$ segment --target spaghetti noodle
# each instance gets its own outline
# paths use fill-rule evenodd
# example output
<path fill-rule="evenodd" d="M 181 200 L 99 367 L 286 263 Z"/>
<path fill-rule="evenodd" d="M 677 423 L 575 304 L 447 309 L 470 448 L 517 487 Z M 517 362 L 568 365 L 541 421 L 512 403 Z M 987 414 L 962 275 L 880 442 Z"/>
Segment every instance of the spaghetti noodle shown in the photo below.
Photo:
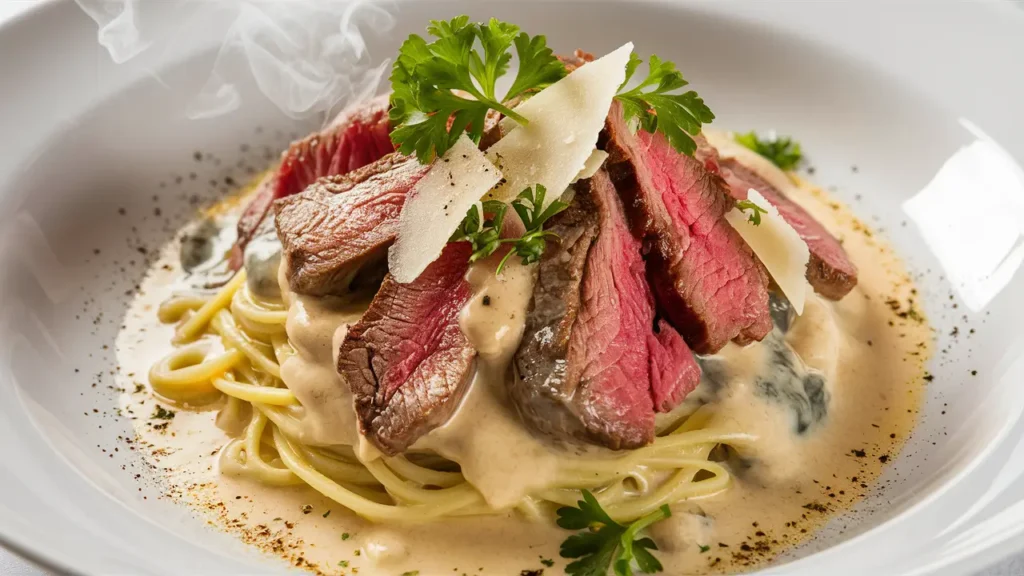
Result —
<path fill-rule="evenodd" d="M 175 349 L 151 368 L 150 381 L 156 393 L 172 401 L 196 404 L 227 397 L 223 410 L 239 418 L 249 406 L 248 424 L 220 452 L 221 473 L 243 476 L 260 483 L 278 486 L 305 484 L 361 516 L 374 521 L 424 522 L 443 517 L 499 513 L 460 472 L 458 464 L 439 457 L 423 458 L 400 456 L 361 460 L 353 446 L 316 447 L 302 442 L 303 407 L 281 375 L 281 365 L 296 352 L 287 337 L 288 308 L 283 302 L 260 299 L 249 290 L 244 269 L 213 295 L 190 294 L 175 296 L 162 304 L 157 315 L 164 322 L 179 322 L 174 341 Z M 559 505 L 574 505 L 582 488 L 592 490 L 613 519 L 624 521 L 635 519 L 661 506 L 726 491 L 731 481 L 728 468 L 710 458 L 717 445 L 744 446 L 757 440 L 752 435 L 703 429 L 709 415 L 704 407 L 682 421 L 665 426 L 651 445 L 615 457 L 567 455 L 560 459 L 557 473 L 549 486 L 525 495 L 515 508 L 526 517 L 542 517 Z"/>

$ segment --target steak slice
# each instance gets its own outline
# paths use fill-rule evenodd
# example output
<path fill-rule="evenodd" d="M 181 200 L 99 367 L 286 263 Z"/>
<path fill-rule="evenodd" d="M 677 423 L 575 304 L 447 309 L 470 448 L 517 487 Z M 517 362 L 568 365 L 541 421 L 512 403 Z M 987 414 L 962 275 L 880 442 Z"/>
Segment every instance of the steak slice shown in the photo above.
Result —
<path fill-rule="evenodd" d="M 266 222 L 273 200 L 299 193 L 321 177 L 345 174 L 372 163 L 395 150 L 389 138 L 388 108 L 388 96 L 384 95 L 345 110 L 323 131 L 316 132 L 295 143 L 283 154 L 281 163 L 277 170 L 262 181 L 257 192 L 250 201 L 237 225 L 238 234 L 231 261 L 233 270 L 240 266 L 245 245 L 261 232 L 261 224 L 268 229 L 271 223 Z"/>
<path fill-rule="evenodd" d="M 639 131 L 634 134 L 626 124 L 620 104 L 612 107 L 602 141 L 610 155 L 606 165 L 626 208 L 635 234 L 643 238 L 647 251 L 647 270 L 661 311 L 682 335 L 693 350 L 699 353 L 715 353 L 731 339 L 741 343 L 762 339 L 772 328 L 768 307 L 768 273 L 749 247 L 723 217 L 735 205 L 722 178 L 708 169 L 712 159 L 698 159 L 676 152 L 662 135 Z"/>
<path fill-rule="evenodd" d="M 254 238 L 265 232 L 269 232 L 271 224 L 269 219 L 265 218 L 271 208 L 274 199 L 273 194 L 276 183 L 276 174 L 270 173 L 261 180 L 236 225 L 237 235 L 235 243 L 231 251 L 229 262 L 230 270 L 238 270 L 243 265 L 245 246 Z"/>
<path fill-rule="evenodd" d="M 321 177 L 345 174 L 374 162 L 395 150 L 389 136 L 388 95 L 383 95 L 353 108 L 343 111 L 326 130 L 312 134 L 301 140 L 292 144 L 284 155 L 278 173 L 275 199 L 297 194 Z"/>
<path fill-rule="evenodd" d="M 733 197 L 739 200 L 746 199 L 749 188 L 757 190 L 769 202 L 778 209 L 780 215 L 789 223 L 808 246 L 811 255 L 807 270 L 807 279 L 816 292 L 829 299 L 838 300 L 845 296 L 857 285 L 857 269 L 837 239 L 833 236 L 803 208 L 762 178 L 754 171 L 733 158 L 720 161 L 721 173 L 729 185 Z"/>
<path fill-rule="evenodd" d="M 346 294 L 356 274 L 366 266 L 386 259 L 386 251 L 396 237 L 400 213 L 409 192 L 430 167 L 419 164 L 415 158 L 394 153 L 347 175 L 322 178 L 304 192 L 277 200 L 274 204 L 278 237 L 282 244 L 288 280 L 292 291 L 317 296 Z"/>
<path fill-rule="evenodd" d="M 510 384 L 510 394 L 524 420 L 537 430 L 548 435 L 607 446 L 613 449 L 636 448 L 650 443 L 654 437 L 655 410 L 666 411 L 677 405 L 699 382 L 699 370 L 691 352 L 677 332 L 664 321 L 655 322 L 654 299 L 646 280 L 640 242 L 631 234 L 614 188 L 605 171 L 599 171 L 593 178 L 576 184 L 574 200 L 568 209 L 553 219 L 547 228 L 558 234 L 561 242 L 551 241 L 538 266 L 538 275 L 521 345 L 514 358 L 519 377 Z"/>
<path fill-rule="evenodd" d="M 424 434 L 447 421 L 457 407 L 469 383 L 476 353 L 461 330 L 458 320 L 459 313 L 471 296 L 471 288 L 465 278 L 472 249 L 468 243 L 448 243 L 439 259 L 434 262 L 413 282 L 401 285 L 388 276 L 362 319 L 350 328 L 341 346 L 338 358 L 338 371 L 347 381 L 352 391 L 362 433 L 386 454 L 395 455 L 405 450 Z"/>

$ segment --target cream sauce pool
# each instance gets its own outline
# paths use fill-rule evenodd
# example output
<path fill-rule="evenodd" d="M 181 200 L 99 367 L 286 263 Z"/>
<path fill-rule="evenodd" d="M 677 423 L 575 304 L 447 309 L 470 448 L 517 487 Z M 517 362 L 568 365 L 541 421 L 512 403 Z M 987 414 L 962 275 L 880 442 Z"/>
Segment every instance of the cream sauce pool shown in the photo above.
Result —
<path fill-rule="evenodd" d="M 680 410 L 699 410 L 706 427 L 745 431 L 758 439 L 751 447 L 725 454 L 735 478 L 728 491 L 673 506 L 673 517 L 652 527 L 667 574 L 727 573 L 756 567 L 811 536 L 816 528 L 860 499 L 887 462 L 895 457 L 916 422 L 932 340 L 931 328 L 913 310 L 914 287 L 900 260 L 862 222 L 820 190 L 750 158 L 744 150 L 721 145 L 722 154 L 741 156 L 837 235 L 860 270 L 858 287 L 839 303 L 810 297 L 803 315 L 762 342 L 744 348 L 730 344 L 717 355 L 701 359 L 705 379 Z M 321 574 L 519 574 L 524 571 L 564 572 L 557 546 L 569 535 L 548 520 L 529 520 L 513 509 L 492 516 L 443 520 L 426 525 L 376 525 L 358 518 L 304 485 L 272 487 L 218 472 L 218 452 L 230 437 L 216 424 L 214 412 L 179 409 L 171 421 L 149 417 L 157 408 L 140 376 L 123 382 L 122 410 L 135 416 L 136 446 L 159 473 L 168 499 L 188 504 L 212 524 L 294 565 Z M 509 408 L 500 385 L 521 332 L 533 275 L 529 268 L 514 265 L 500 278 L 477 266 L 468 277 L 475 293 L 459 324 L 479 352 L 476 377 L 454 417 L 413 446 L 461 462 L 463 471 L 492 507 L 507 509 L 525 494 L 551 484 L 558 467 L 558 454 L 526 431 Z M 351 399 L 334 369 L 339 341 L 368 304 L 368 299 L 334 300 L 299 296 L 282 291 L 289 308 L 286 331 L 295 353 L 282 364 L 282 375 L 303 406 L 297 410 L 304 443 L 353 446 L 366 459 L 377 455 L 358 435 Z M 172 242 L 146 279 L 117 340 L 117 355 L 125 374 L 145 375 L 152 363 L 167 353 L 174 328 L 157 322 L 155 308 L 182 285 L 178 245 Z M 231 431 L 244 414 L 222 414 L 221 426 Z"/>

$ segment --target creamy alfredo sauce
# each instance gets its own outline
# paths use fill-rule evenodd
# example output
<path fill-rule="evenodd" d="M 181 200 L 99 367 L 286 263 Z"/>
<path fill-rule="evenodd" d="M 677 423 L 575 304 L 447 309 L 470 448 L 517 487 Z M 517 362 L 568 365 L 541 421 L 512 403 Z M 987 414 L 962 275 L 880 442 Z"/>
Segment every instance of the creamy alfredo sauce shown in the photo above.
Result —
<path fill-rule="evenodd" d="M 762 342 L 743 348 L 730 344 L 719 355 L 701 359 L 704 379 L 679 412 L 698 410 L 706 428 L 746 432 L 757 439 L 749 446 L 720 455 L 728 460 L 735 480 L 727 491 L 673 506 L 673 517 L 652 527 L 668 575 L 734 572 L 768 560 L 807 537 L 830 516 L 857 502 L 888 460 L 894 458 L 914 425 L 931 344 L 931 330 L 913 310 L 914 287 L 898 258 L 850 212 L 807 183 L 796 181 L 742 148 L 721 145 L 722 155 L 737 155 L 810 212 L 839 238 L 860 270 L 858 287 L 838 304 L 811 296 L 803 314 Z M 125 382 L 121 408 L 134 417 L 138 446 L 164 479 L 167 497 L 190 504 L 214 524 L 302 568 L 330 574 L 515 574 L 530 570 L 563 571 L 557 547 L 568 534 L 548 520 L 529 520 L 514 511 L 478 518 L 448 519 L 425 525 L 374 525 L 357 517 L 303 485 L 273 487 L 218 473 L 217 454 L 228 438 L 209 411 L 178 410 L 172 420 L 152 419 L 155 407 L 140 376 Z M 505 401 L 501 384 L 521 334 L 532 281 L 531 269 L 514 264 L 500 279 L 484 266 L 475 267 L 468 277 L 476 293 L 459 322 L 479 353 L 476 377 L 454 417 L 413 446 L 461 462 L 463 473 L 493 507 L 505 508 L 519 501 L 523 494 L 550 485 L 563 455 L 528 433 Z M 281 277 L 282 296 L 289 305 L 287 335 L 297 353 L 282 364 L 282 377 L 300 400 L 301 438 L 309 444 L 353 446 L 363 458 L 378 456 L 358 434 L 351 399 L 334 368 L 340 341 L 368 304 L 368 298 L 348 300 L 310 298 L 289 293 Z M 177 243 L 170 244 L 144 283 L 117 341 L 118 357 L 126 375 L 141 375 L 168 350 L 173 327 L 158 324 L 154 310 L 182 282 Z M 231 432 L 244 414 L 224 414 L 219 422 Z"/>

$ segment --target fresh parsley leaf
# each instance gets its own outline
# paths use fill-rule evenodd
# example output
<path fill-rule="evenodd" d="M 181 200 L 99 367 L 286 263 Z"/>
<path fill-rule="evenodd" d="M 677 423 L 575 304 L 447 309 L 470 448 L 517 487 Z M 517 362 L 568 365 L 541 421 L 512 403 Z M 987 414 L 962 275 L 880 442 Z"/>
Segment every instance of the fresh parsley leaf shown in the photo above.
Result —
<path fill-rule="evenodd" d="M 503 223 L 509 204 L 494 199 L 471 206 L 456 232 L 450 237 L 449 242 L 470 241 L 473 251 L 469 262 L 475 262 L 493 254 L 503 245 L 512 243 L 512 247 L 499 263 L 496 273 L 500 274 L 510 257 L 519 255 L 524 265 L 539 261 L 546 247 L 546 237 L 557 237 L 555 233 L 543 230 L 543 225 L 552 217 L 567 208 L 568 204 L 558 201 L 545 205 L 546 188 L 539 184 L 533 189 L 527 187 L 510 205 L 519 216 L 527 230 L 520 238 L 502 238 Z"/>
<path fill-rule="evenodd" d="M 786 171 L 794 169 L 803 159 L 800 144 L 794 141 L 789 137 L 778 137 L 773 134 L 766 138 L 760 138 L 754 131 L 743 134 L 737 134 L 733 137 L 738 143 L 768 159 L 779 168 Z"/>
<path fill-rule="evenodd" d="M 546 247 L 546 241 L 548 237 L 558 238 L 557 234 L 543 229 L 544 224 L 551 218 L 567 208 L 568 204 L 557 200 L 545 205 L 546 188 L 538 183 L 533 189 L 529 188 L 523 190 L 511 204 L 513 208 L 524 224 L 526 231 L 522 237 L 514 241 L 513 247 L 500 262 L 496 272 L 500 274 L 508 259 L 514 254 L 522 258 L 522 264 L 529 264 L 539 261 Z"/>
<path fill-rule="evenodd" d="M 515 47 L 520 64 L 517 76 L 509 90 L 505 100 L 508 101 L 521 96 L 528 92 L 540 90 L 552 84 L 565 77 L 567 73 L 564 64 L 555 57 L 552 51 L 546 44 L 546 37 L 542 35 L 531 37 L 525 33 L 520 33 L 515 40 Z"/>
<path fill-rule="evenodd" d="M 488 98 L 494 101 L 497 80 L 507 72 L 512 55 L 509 50 L 519 30 L 517 25 L 501 22 L 493 18 L 485 25 L 480 25 L 478 33 L 481 45 L 484 49 L 484 56 L 482 60 L 478 51 L 471 51 L 470 70 L 472 76 L 478 80 Z"/>
<path fill-rule="evenodd" d="M 627 527 L 612 520 L 589 490 L 582 490 L 583 500 L 577 501 L 577 507 L 562 507 L 557 510 L 557 525 L 568 530 L 587 530 L 568 537 L 561 545 L 560 552 L 561 557 L 576 559 L 566 567 L 566 573 L 572 576 L 606 576 L 610 567 L 616 576 L 632 576 L 634 562 L 643 574 L 663 571 L 663 566 L 650 551 L 658 548 L 651 538 L 638 538 L 638 534 L 654 523 L 671 516 L 670 508 L 666 505 L 653 512 L 636 520 Z"/>
<path fill-rule="evenodd" d="M 547 46 L 544 36 L 531 37 L 514 25 L 492 19 L 487 24 L 471 23 L 466 15 L 447 21 L 432 21 L 427 30 L 435 39 L 431 43 L 415 33 L 402 44 L 391 74 L 392 90 L 390 120 L 395 127 L 390 137 L 403 154 L 415 154 L 424 165 L 449 149 L 464 131 L 477 143 L 483 134 L 487 111 L 494 109 L 524 125 L 529 121 L 509 108 L 504 103 L 529 91 L 541 89 L 565 75 L 565 69 Z M 519 69 L 510 91 L 502 97 L 497 94 L 497 81 L 508 72 L 513 45 L 519 58 Z"/>
<path fill-rule="evenodd" d="M 699 549 L 702 554 L 707 552 L 710 550 L 710 546 L 704 545 L 699 545 Z"/>
<path fill-rule="evenodd" d="M 470 242 L 473 251 L 469 262 L 474 262 L 492 255 L 505 241 L 501 236 L 504 218 L 508 205 L 501 201 L 490 200 L 471 206 L 456 232 L 450 237 L 449 242 L 466 241 Z"/>
<path fill-rule="evenodd" d="M 643 573 L 655 573 L 663 570 L 663 566 L 657 558 L 653 556 L 649 550 L 657 550 L 655 543 L 649 538 L 645 538 L 634 542 L 634 552 L 638 566 Z"/>
<path fill-rule="evenodd" d="M 614 570 L 617 576 L 632 576 L 631 566 L 636 557 L 636 550 L 644 550 L 645 556 L 643 563 L 653 569 L 649 572 L 659 572 L 663 569 L 659 561 L 649 553 L 648 549 L 657 549 L 655 543 L 649 538 L 637 540 L 638 534 L 653 523 L 672 516 L 668 505 L 663 505 L 656 511 L 640 518 L 633 522 L 625 531 L 620 538 L 620 543 L 622 550 L 614 566 Z M 639 561 L 637 563 L 644 572 L 648 572 Z"/>
<path fill-rule="evenodd" d="M 700 133 L 702 124 L 712 122 L 716 118 L 695 91 L 677 92 L 688 84 L 673 62 L 662 60 L 653 54 L 648 63 L 649 72 L 647 78 L 634 88 L 625 91 L 626 86 L 635 74 L 642 60 L 633 52 L 627 65 L 625 80 L 615 98 L 622 104 L 625 120 L 650 133 L 661 132 L 676 151 L 692 156 L 696 149 L 696 144 L 692 137 Z"/>
<path fill-rule="evenodd" d="M 761 214 L 767 213 L 768 211 L 749 200 L 736 201 L 736 208 L 745 213 L 746 214 L 748 210 L 752 211 L 748 214 L 748 221 L 755 226 L 759 226 L 761 223 Z"/>

